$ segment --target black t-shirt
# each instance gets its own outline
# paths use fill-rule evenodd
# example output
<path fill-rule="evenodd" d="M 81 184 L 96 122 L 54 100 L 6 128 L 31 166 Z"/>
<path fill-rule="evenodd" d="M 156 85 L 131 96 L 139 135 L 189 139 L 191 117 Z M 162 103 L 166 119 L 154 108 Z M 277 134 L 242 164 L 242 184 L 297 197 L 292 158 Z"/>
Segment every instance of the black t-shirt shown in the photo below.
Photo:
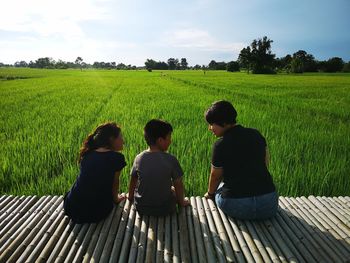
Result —
<path fill-rule="evenodd" d="M 223 179 L 224 185 L 222 189 L 222 196 L 225 197 L 237 198 L 261 195 L 275 191 L 275 187 L 273 183 L 272 178 L 268 170 L 265 162 L 266 148 L 266 143 L 265 138 L 261 135 L 259 131 L 250 128 L 246 128 L 240 125 L 236 125 L 233 127 L 226 131 L 222 138 L 216 141 L 213 147 L 212 162 L 213 167 L 223 168 Z"/>
<path fill-rule="evenodd" d="M 120 171 L 124 168 L 126 164 L 123 154 L 113 151 L 103 152 L 91 151 L 85 155 L 80 164 L 80 173 L 76 181 L 68 193 L 66 194 L 64 207 L 67 215 L 71 217 L 74 221 L 82 223 L 85 222 L 95 222 L 100 220 L 109 214 L 113 207 L 113 198 L 112 189 L 115 172 Z"/>

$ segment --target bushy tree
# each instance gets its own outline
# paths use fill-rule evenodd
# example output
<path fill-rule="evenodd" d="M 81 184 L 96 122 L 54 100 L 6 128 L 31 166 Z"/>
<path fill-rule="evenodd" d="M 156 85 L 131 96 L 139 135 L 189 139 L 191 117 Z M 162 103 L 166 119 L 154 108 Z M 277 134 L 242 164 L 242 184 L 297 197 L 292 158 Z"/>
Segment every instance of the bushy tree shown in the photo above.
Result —
<path fill-rule="evenodd" d="M 169 58 L 168 61 L 167 60 L 169 70 L 173 70 L 181 68 L 180 67 L 179 60 L 174 58 Z"/>
<path fill-rule="evenodd" d="M 232 62 L 228 62 L 226 68 L 227 71 L 232 72 L 240 71 L 240 67 L 238 62 L 234 61 L 230 61 Z"/>
<path fill-rule="evenodd" d="M 326 72 L 335 73 L 333 72 L 338 72 L 342 71 L 342 70 L 344 66 L 344 61 L 339 57 L 333 57 L 326 61 L 324 65 L 324 71 Z"/>
<path fill-rule="evenodd" d="M 258 74 L 268 74 L 275 73 L 274 68 L 274 62 L 275 54 L 272 54 L 271 49 L 271 43 L 274 42 L 265 36 L 260 39 L 254 39 L 251 44 L 251 45 L 241 50 L 238 60 L 242 67 L 247 68 L 248 74 L 251 69 L 253 73 Z"/>
<path fill-rule="evenodd" d="M 184 70 L 188 68 L 188 63 L 186 58 L 181 58 L 181 60 L 180 65 L 182 70 Z"/>

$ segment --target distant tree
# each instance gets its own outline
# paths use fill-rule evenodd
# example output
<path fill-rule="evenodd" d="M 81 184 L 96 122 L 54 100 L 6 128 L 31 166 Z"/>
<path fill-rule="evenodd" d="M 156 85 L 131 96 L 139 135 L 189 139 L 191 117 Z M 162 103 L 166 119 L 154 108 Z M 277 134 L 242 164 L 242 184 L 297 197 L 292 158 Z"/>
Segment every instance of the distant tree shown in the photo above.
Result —
<path fill-rule="evenodd" d="M 240 65 L 240 67 L 245 68 L 247 71 L 249 73 L 252 67 L 252 61 L 251 56 L 252 58 L 251 50 L 249 46 L 246 46 L 248 47 L 242 49 L 240 52 L 238 59 L 238 61 Z"/>
<path fill-rule="evenodd" d="M 182 71 L 183 70 L 187 69 L 188 67 L 188 63 L 186 58 L 181 58 L 181 62 L 180 63 Z"/>
<path fill-rule="evenodd" d="M 209 64 L 208 65 L 208 69 L 212 70 L 216 70 L 217 68 L 217 62 L 215 60 L 211 60 Z"/>
<path fill-rule="evenodd" d="M 116 65 L 116 69 L 118 70 L 122 70 L 126 68 L 126 65 L 124 63 L 120 63 Z"/>
<path fill-rule="evenodd" d="M 14 63 L 14 66 L 17 67 L 28 67 L 28 63 L 25 61 L 18 61 Z"/>
<path fill-rule="evenodd" d="M 343 72 L 350 73 L 350 60 L 349 62 L 344 64 L 344 66 L 342 70 Z"/>
<path fill-rule="evenodd" d="M 168 64 L 169 70 L 174 70 L 178 68 L 179 68 L 179 63 L 178 59 L 173 58 L 169 58 L 167 62 Z"/>
<path fill-rule="evenodd" d="M 250 46 L 246 47 L 246 48 L 241 50 L 239 57 L 239 61 L 244 64 L 249 73 L 250 68 L 252 69 L 253 73 L 258 74 L 268 74 L 275 73 L 274 69 L 274 65 L 275 61 L 274 60 L 275 54 L 272 54 L 271 49 L 271 43 L 274 42 L 265 36 L 260 39 L 254 39 Z"/>
<path fill-rule="evenodd" d="M 54 62 L 52 58 L 46 57 L 44 58 L 39 58 L 35 61 L 34 66 L 36 68 L 54 68 Z"/>
<path fill-rule="evenodd" d="M 147 59 L 145 63 L 146 68 L 147 70 L 151 69 L 151 70 L 155 68 L 156 64 L 156 63 L 157 62 L 152 59 Z"/>
<path fill-rule="evenodd" d="M 240 70 L 240 68 L 239 63 L 235 61 L 230 61 L 232 62 L 228 62 L 226 68 L 227 71 L 231 72 L 235 72 Z"/>
<path fill-rule="evenodd" d="M 308 54 L 306 51 L 302 50 L 298 50 L 298 51 L 294 53 L 292 59 L 290 68 L 293 73 L 312 72 L 316 72 L 318 69 L 318 64 L 313 55 L 312 54 Z M 299 65 L 296 67 L 292 67 L 292 60 L 293 61 L 293 65 Z"/>
<path fill-rule="evenodd" d="M 202 69 L 200 68 L 202 67 L 198 64 L 197 64 L 192 68 L 196 70 Z"/>
<path fill-rule="evenodd" d="M 290 64 L 292 60 L 292 56 L 289 54 L 288 53 L 285 57 L 277 58 L 275 61 L 275 66 L 278 70 L 283 71 L 291 72 L 290 71 Z"/>
<path fill-rule="evenodd" d="M 304 65 L 302 59 L 298 57 L 293 57 L 290 64 L 290 71 L 293 73 L 303 73 L 304 71 Z"/>
<path fill-rule="evenodd" d="M 227 66 L 227 63 L 225 62 L 217 62 L 216 66 L 216 70 L 226 70 Z"/>
<path fill-rule="evenodd" d="M 84 60 L 80 57 L 77 57 L 75 61 L 75 63 L 81 70 L 82 72 L 82 65 L 81 65 L 83 61 Z"/>
<path fill-rule="evenodd" d="M 344 66 L 344 61 L 339 57 L 333 57 L 326 61 L 324 65 L 324 69 L 323 71 L 332 73 L 337 72 L 343 71 L 342 70 Z"/>

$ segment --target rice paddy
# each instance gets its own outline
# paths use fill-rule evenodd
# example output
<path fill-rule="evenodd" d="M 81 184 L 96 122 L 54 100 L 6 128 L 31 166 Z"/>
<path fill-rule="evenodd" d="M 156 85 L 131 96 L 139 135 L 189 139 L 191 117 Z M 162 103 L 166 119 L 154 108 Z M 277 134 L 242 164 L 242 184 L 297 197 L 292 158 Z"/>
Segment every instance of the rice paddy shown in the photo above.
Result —
<path fill-rule="evenodd" d="M 123 153 L 128 165 L 123 171 L 121 179 L 121 191 L 127 191 L 130 169 L 135 155 L 147 147 L 143 137 L 143 127 L 150 118 L 161 118 L 170 122 L 174 128 L 171 145 L 169 151 L 177 157 L 185 173 L 184 180 L 187 195 L 201 195 L 206 192 L 210 166 L 211 148 L 216 139 L 208 130 L 203 114 L 213 101 L 224 99 L 231 101 L 238 111 L 238 122 L 244 126 L 257 128 L 265 137 L 269 147 L 271 158 L 270 171 L 280 194 L 286 196 L 317 195 L 334 196 L 350 194 L 350 74 L 256 75 L 218 71 L 172 71 L 114 71 L 90 70 L 86 71 L 72 70 L 47 70 L 0 68 L 1 124 L 0 137 L 0 194 L 31 195 L 64 194 L 71 186 L 78 174 L 79 168 L 76 162 L 79 149 L 83 140 L 98 124 L 108 121 L 115 121 L 121 126 L 125 142 Z"/>

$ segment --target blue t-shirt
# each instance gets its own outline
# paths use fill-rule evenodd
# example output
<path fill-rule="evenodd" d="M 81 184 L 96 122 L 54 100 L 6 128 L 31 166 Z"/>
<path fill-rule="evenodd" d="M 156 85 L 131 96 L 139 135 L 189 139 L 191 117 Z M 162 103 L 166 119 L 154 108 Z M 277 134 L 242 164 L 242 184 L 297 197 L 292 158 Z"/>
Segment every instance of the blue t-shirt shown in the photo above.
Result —
<path fill-rule="evenodd" d="M 97 222 L 107 216 L 111 211 L 113 207 L 113 193 L 112 193 L 114 176 L 117 171 L 121 171 L 126 165 L 124 157 L 122 153 L 111 151 L 103 152 L 91 151 L 85 155 L 80 164 L 80 174 L 72 187 L 65 197 L 64 204 L 65 213 L 77 223 Z"/>

